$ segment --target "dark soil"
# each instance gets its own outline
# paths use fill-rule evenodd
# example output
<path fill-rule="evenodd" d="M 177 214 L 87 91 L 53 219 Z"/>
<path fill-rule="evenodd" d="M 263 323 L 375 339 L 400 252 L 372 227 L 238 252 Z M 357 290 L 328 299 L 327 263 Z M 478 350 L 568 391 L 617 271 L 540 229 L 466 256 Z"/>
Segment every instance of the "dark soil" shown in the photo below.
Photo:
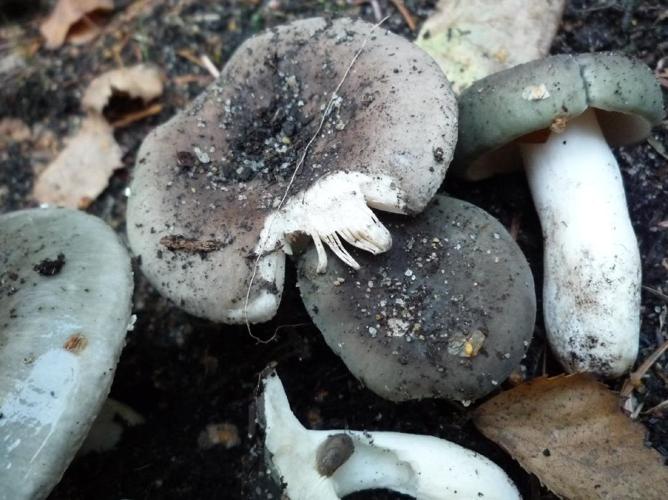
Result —
<path fill-rule="evenodd" d="M 470 409 L 436 400 L 396 404 L 384 401 L 363 387 L 325 344 L 302 305 L 295 284 L 295 271 L 290 265 L 281 309 L 272 322 L 252 328 L 254 335 L 272 342 L 260 345 L 241 327 L 220 326 L 185 314 L 157 294 L 138 271 L 134 306 L 138 319 L 119 364 L 111 395 L 144 415 L 146 424 L 128 430 L 116 450 L 76 459 L 50 497 L 54 500 L 115 499 L 231 499 L 252 498 L 259 464 L 251 405 L 259 374 L 269 362 L 276 362 L 296 416 L 309 427 L 393 430 L 436 435 L 481 452 L 507 470 L 527 499 L 555 498 L 500 449 L 476 431 L 470 419 Z M 49 11 L 48 1 L 29 9 L 20 2 L 0 2 L 0 59 L 17 50 L 26 55 L 24 64 L 0 75 L 0 117 L 18 117 L 32 128 L 31 140 L 0 142 L 0 213 L 35 205 L 29 197 L 36 168 L 47 163 L 82 114 L 78 104 L 82 91 L 94 76 L 114 67 L 148 61 L 157 64 L 168 76 L 162 113 L 117 131 L 116 136 L 124 151 L 124 167 L 113 176 L 109 187 L 88 209 L 124 234 L 125 193 L 139 144 L 151 128 L 163 122 L 202 91 L 213 78 L 179 53 L 208 54 L 220 68 L 239 44 L 253 32 L 294 19 L 317 15 L 357 15 L 374 22 L 371 6 L 350 7 L 345 0 L 226 0 L 149 1 L 145 8 L 130 17 L 131 1 L 122 0 L 103 35 L 87 46 L 32 50 L 41 18 Z M 658 224 L 668 218 L 668 131 L 665 125 L 654 130 L 651 141 L 617 151 L 625 182 L 632 219 L 641 247 L 644 283 L 640 361 L 653 352 L 666 338 L 665 322 L 668 304 L 660 292 L 668 293 L 668 229 Z M 637 56 L 653 68 L 668 55 L 668 19 L 664 0 L 570 1 L 561 30 L 553 46 L 553 53 L 614 50 Z M 497 217 L 506 227 L 519 227 L 518 240 L 534 271 L 537 291 L 542 288 L 542 241 L 539 225 L 524 178 L 519 174 L 470 185 L 447 179 L 443 191 L 478 205 Z M 559 373 L 559 367 L 546 352 L 541 317 L 524 363 L 527 377 Z M 665 357 L 650 370 L 639 398 L 647 410 L 668 399 Z M 242 442 L 226 450 L 224 445 L 202 446 L 199 437 L 209 424 L 236 425 Z M 640 420 L 648 426 L 647 442 L 668 457 L 668 422 L 659 416 L 641 412 Z M 411 36 L 409 28 L 388 0 L 378 0 L 384 13 L 392 14 L 385 26 L 401 35 Z M 406 0 L 406 5 L 420 23 L 430 12 L 435 0 Z M 357 499 L 388 499 L 401 497 L 380 491 L 350 496 Z M 621 379 L 611 383 L 612 389 L 620 389 Z"/>

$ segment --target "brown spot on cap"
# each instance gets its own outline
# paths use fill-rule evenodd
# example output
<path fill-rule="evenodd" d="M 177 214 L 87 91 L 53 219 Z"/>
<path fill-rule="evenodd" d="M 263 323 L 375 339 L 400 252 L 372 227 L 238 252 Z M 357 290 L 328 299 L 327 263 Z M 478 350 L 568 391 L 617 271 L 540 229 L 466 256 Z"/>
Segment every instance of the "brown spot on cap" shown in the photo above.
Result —
<path fill-rule="evenodd" d="M 63 348 L 68 351 L 78 355 L 87 347 L 88 341 L 84 335 L 77 333 L 70 336 L 64 344 Z"/>

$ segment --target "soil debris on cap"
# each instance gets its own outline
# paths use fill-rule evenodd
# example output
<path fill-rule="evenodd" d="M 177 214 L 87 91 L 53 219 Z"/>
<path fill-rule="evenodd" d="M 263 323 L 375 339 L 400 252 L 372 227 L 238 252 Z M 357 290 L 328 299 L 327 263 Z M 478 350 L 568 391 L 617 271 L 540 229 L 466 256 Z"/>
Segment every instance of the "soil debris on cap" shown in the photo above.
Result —
<path fill-rule="evenodd" d="M 181 251 L 193 253 L 201 252 L 206 253 L 215 251 L 220 249 L 226 244 L 223 242 L 215 239 L 209 240 L 199 240 L 192 238 L 187 238 L 181 235 L 169 235 L 162 238 L 161 237 L 160 244 L 164 246 L 169 250 L 176 251 Z"/>
<path fill-rule="evenodd" d="M 59 253 L 55 259 L 46 258 L 41 261 L 32 268 L 41 275 L 49 277 L 59 274 L 66 262 L 65 254 Z"/>

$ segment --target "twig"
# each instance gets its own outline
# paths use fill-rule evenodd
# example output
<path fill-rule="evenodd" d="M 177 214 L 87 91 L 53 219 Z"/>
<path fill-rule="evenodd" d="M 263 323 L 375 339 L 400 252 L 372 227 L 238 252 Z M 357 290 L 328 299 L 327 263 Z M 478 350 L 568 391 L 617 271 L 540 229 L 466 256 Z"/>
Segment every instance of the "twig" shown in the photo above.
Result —
<path fill-rule="evenodd" d="M 641 288 L 653 295 L 663 300 L 667 303 L 668 303 L 668 295 L 665 294 L 660 291 L 644 285 Z"/>
<path fill-rule="evenodd" d="M 656 415 L 660 414 L 667 410 L 668 410 L 668 400 L 666 400 L 662 402 L 644 412 L 645 414 L 649 414 Z"/>
<path fill-rule="evenodd" d="M 191 62 L 201 67 L 203 67 L 203 65 L 201 61 L 190 51 L 186 49 L 181 49 L 177 51 L 177 55 L 178 55 Z"/>
<path fill-rule="evenodd" d="M 632 393 L 634 389 L 640 386 L 642 378 L 651 367 L 664 353 L 668 348 L 668 339 L 660 346 L 648 357 L 645 360 L 638 368 L 638 369 L 631 373 L 625 382 L 620 393 L 622 398 L 626 398 Z"/>
<path fill-rule="evenodd" d="M 404 3 L 403 0 L 389 0 L 395 7 L 403 17 L 410 30 L 414 32 L 417 28 L 416 23 L 410 12 L 409 12 Z"/>
<path fill-rule="evenodd" d="M 310 323 L 294 323 L 292 324 L 285 324 L 277 326 L 274 332 L 274 336 L 279 332 L 277 331 L 287 328 L 296 328 L 310 325 Z"/>
<path fill-rule="evenodd" d="M 188 74 L 186 75 L 175 76 L 173 79 L 174 83 L 178 86 L 182 86 L 192 82 L 195 82 L 203 86 L 209 83 L 210 79 L 208 75 L 202 75 Z"/>
<path fill-rule="evenodd" d="M 203 55 L 199 57 L 195 56 L 192 52 L 187 49 L 182 49 L 176 52 L 178 55 L 199 66 L 206 70 L 209 74 L 216 78 L 220 75 L 219 71 L 208 57 L 209 56 Z"/>
<path fill-rule="evenodd" d="M 383 14 L 380 6 L 377 0 L 352 0 L 352 5 L 359 6 L 367 3 L 371 5 L 374 15 L 375 21 L 380 22 L 383 18 Z"/>
<path fill-rule="evenodd" d="M 510 229 L 509 234 L 510 232 L 511 238 L 516 242 L 519 234 L 521 218 L 521 214 L 519 213 L 515 213 L 512 218 L 511 223 Z"/>
<path fill-rule="evenodd" d="M 111 124 L 113 128 L 122 128 L 142 119 L 151 116 L 158 114 L 162 111 L 162 106 L 160 103 L 156 103 L 148 107 L 135 112 L 130 113 L 121 118 L 120 118 Z"/>
<path fill-rule="evenodd" d="M 319 135 L 338 95 L 337 95 L 343 84 L 347 78 L 355 63 L 365 48 L 370 38 L 368 37 L 364 39 L 361 47 L 356 51 L 351 61 L 333 92 L 323 113 L 317 129 L 306 145 L 300 158 L 296 165 L 283 195 L 276 209 L 277 213 L 282 208 L 286 201 L 297 174 L 304 162 L 311 146 L 315 141 Z M 253 339 L 262 344 L 266 344 L 274 340 L 276 333 L 269 339 L 265 341 L 253 335 L 248 317 L 248 308 L 252 286 L 257 273 L 259 262 L 264 255 L 260 250 L 254 261 L 251 275 L 244 303 L 244 318 L 248 333 Z M 387 20 L 387 16 L 371 28 L 371 33 Z M 272 218 L 266 232 L 269 234 L 275 218 Z"/>
<path fill-rule="evenodd" d="M 160 238 L 160 244 L 164 246 L 169 250 L 174 251 L 182 251 L 188 253 L 207 253 L 219 250 L 224 246 L 224 242 L 217 240 L 201 240 L 186 238 L 181 235 L 170 235 Z"/>
<path fill-rule="evenodd" d="M 207 71 L 216 79 L 220 76 L 220 72 L 206 54 L 205 54 L 200 57 L 202 64 Z"/>

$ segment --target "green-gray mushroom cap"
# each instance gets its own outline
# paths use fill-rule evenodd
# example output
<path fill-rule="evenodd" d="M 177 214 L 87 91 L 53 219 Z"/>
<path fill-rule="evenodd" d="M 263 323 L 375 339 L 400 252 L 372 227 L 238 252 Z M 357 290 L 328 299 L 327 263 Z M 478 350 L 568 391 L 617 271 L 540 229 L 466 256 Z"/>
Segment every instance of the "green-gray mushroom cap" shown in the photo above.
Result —
<path fill-rule="evenodd" d="M 454 174 L 473 180 L 524 166 L 545 239 L 543 305 L 547 337 L 556 356 L 568 372 L 591 372 L 607 376 L 619 376 L 631 368 L 637 356 L 639 339 L 641 266 L 637 242 L 630 220 L 619 165 L 609 146 L 627 144 L 644 138 L 663 117 L 662 91 L 650 69 L 639 61 L 609 52 L 577 55 L 559 55 L 518 66 L 480 80 L 462 93 L 459 104 L 460 116 L 459 140 L 455 155 Z"/>
<path fill-rule="evenodd" d="M 314 250 L 308 251 L 299 263 L 299 287 L 308 311 L 332 350 L 341 357 L 353 374 L 380 396 L 395 401 L 436 397 L 462 401 L 474 400 L 490 392 L 518 367 L 532 336 L 536 307 L 533 278 L 528 265 L 519 248 L 501 224 L 484 211 L 466 202 L 438 195 L 426 210 L 414 219 L 389 215 L 382 219 L 392 230 L 395 244 L 387 253 L 369 258 L 360 254 L 360 259 L 366 263 L 357 272 L 336 262 L 324 276 L 316 272 L 317 256 Z"/>
<path fill-rule="evenodd" d="M 86 436 L 108 393 L 131 319 L 132 275 L 128 253 L 112 229 L 95 217 L 69 209 L 33 209 L 0 215 L 0 382 L 0 500 L 44 499 L 59 480 Z"/>
<path fill-rule="evenodd" d="M 612 53 L 590 53 L 577 55 L 558 55 L 516 66 L 479 80 L 462 92 L 459 98 L 460 115 L 458 140 L 452 170 L 455 175 L 474 180 L 522 167 L 516 140 L 521 138 L 529 142 L 541 142 L 545 136 L 530 136 L 541 131 L 562 131 L 569 122 L 591 108 L 595 109 L 603 133 L 609 144 L 616 146 L 637 142 L 648 135 L 651 127 L 661 122 L 664 115 L 662 93 L 651 70 L 641 61 Z"/>

